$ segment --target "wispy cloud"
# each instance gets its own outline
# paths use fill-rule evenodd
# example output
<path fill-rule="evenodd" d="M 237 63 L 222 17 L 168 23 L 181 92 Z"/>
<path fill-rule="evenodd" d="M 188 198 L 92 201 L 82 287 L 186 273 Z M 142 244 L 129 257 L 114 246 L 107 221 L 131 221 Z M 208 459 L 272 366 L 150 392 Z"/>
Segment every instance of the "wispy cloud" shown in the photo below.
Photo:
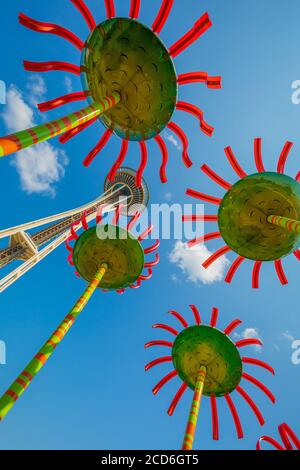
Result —
<path fill-rule="evenodd" d="M 295 340 L 295 338 L 287 329 L 286 331 L 282 333 L 282 337 L 287 340 L 291 342 L 292 344 Z"/>
<path fill-rule="evenodd" d="M 65 167 L 68 163 L 68 159 L 66 153 L 53 147 L 50 143 L 45 142 L 19 152 L 14 159 L 13 163 L 19 175 L 22 189 L 28 194 L 39 193 L 53 197 L 56 195 L 55 186 L 65 174 Z M 14 132 L 35 126 L 34 111 L 21 92 L 12 84 L 7 91 L 7 104 L 4 112 L 1 116 L 4 122 L 8 132 Z M 38 81 L 34 82 L 30 81 L 28 86 L 33 90 L 33 96 L 37 97 L 44 93 L 42 82 Z"/>
<path fill-rule="evenodd" d="M 67 92 L 68 93 L 72 93 L 73 91 L 73 83 L 70 77 L 69 76 L 65 76 L 64 80 L 64 84 L 66 88 Z"/>
<path fill-rule="evenodd" d="M 30 75 L 28 79 L 28 81 L 26 87 L 27 92 L 26 97 L 28 101 L 31 105 L 35 107 L 36 105 L 45 99 L 46 94 L 47 90 L 45 82 L 43 78 L 39 75 L 35 74 L 36 75 Z"/>
<path fill-rule="evenodd" d="M 165 130 L 163 133 L 163 137 L 168 141 L 174 146 L 176 147 L 178 151 L 182 151 L 182 146 L 180 142 L 178 141 L 174 135 Z"/>
<path fill-rule="evenodd" d="M 212 284 L 216 282 L 224 280 L 225 269 L 229 264 L 228 258 L 223 257 L 218 260 L 208 269 L 203 268 L 202 263 L 212 254 L 205 245 L 189 248 L 187 244 L 180 241 L 177 241 L 169 257 L 171 263 L 177 265 L 187 277 L 188 281 L 192 282 L 195 284 Z"/>
<path fill-rule="evenodd" d="M 168 202 L 172 202 L 171 201 L 173 198 L 173 194 L 171 192 L 167 192 L 166 194 L 165 192 L 165 198 Z"/>

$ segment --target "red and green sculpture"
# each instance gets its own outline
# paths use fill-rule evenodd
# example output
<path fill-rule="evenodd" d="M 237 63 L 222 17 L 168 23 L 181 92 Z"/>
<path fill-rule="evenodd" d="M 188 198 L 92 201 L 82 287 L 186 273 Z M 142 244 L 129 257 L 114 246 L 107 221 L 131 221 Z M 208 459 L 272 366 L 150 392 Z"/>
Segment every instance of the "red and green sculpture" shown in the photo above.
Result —
<path fill-rule="evenodd" d="M 145 262 L 145 256 L 156 251 L 159 246 L 159 241 L 144 250 L 141 243 L 153 229 L 153 225 L 149 227 L 137 238 L 130 233 L 141 214 L 137 213 L 130 221 L 125 230 L 118 225 L 122 207 L 117 207 L 112 225 L 101 224 L 103 206 L 99 211 L 97 218 L 97 227 L 89 227 L 84 214 L 80 222 L 85 229 L 79 237 L 73 228 L 67 243 L 67 247 L 70 253 L 68 260 L 72 266 L 75 266 L 76 274 L 88 283 L 88 287 L 62 322 L 1 398 L 0 403 L 0 421 L 4 419 L 7 414 L 27 388 L 33 379 L 46 363 L 85 307 L 97 289 L 112 290 L 122 293 L 128 288 L 136 289 L 140 287 L 143 281 L 149 280 L 152 276 L 153 267 L 159 263 L 159 254 L 153 261 Z M 74 240 L 75 244 L 74 249 L 69 243 Z M 108 235 L 113 233 L 113 237 Z M 146 269 L 147 273 L 142 272 Z"/>
<path fill-rule="evenodd" d="M 252 288 L 259 288 L 260 273 L 263 262 L 274 262 L 276 273 L 282 285 L 289 284 L 283 268 L 282 259 L 292 253 L 300 261 L 300 172 L 293 178 L 286 175 L 285 170 L 286 161 L 293 144 L 289 141 L 285 144 L 278 161 L 277 172 L 267 172 L 262 161 L 262 140 L 258 138 L 254 143 L 254 151 L 255 161 L 258 172 L 249 176 L 239 164 L 230 147 L 225 148 L 225 152 L 230 164 L 240 178 L 238 182 L 232 185 L 216 173 L 207 165 L 203 165 L 201 170 L 226 191 L 225 197 L 221 198 L 207 195 L 192 189 L 187 189 L 186 195 L 218 206 L 218 214 L 192 215 L 187 215 L 183 217 L 184 222 L 197 222 L 218 223 L 218 230 L 210 232 L 189 242 L 189 246 L 193 247 L 214 239 L 223 239 L 225 245 L 212 255 L 202 264 L 206 270 L 218 259 L 230 252 L 235 252 L 238 256 L 230 268 L 225 279 L 226 283 L 231 283 L 235 274 L 245 259 L 254 261 L 252 280 Z"/>
<path fill-rule="evenodd" d="M 90 34 L 84 42 L 73 33 L 62 26 L 34 20 L 23 14 L 19 16 L 20 23 L 33 31 L 57 35 L 72 43 L 81 52 L 81 64 L 77 65 L 63 62 L 24 62 L 25 69 L 34 72 L 62 71 L 81 76 L 83 90 L 38 105 L 41 112 L 49 111 L 68 103 L 87 99 L 90 105 L 70 115 L 43 125 L 8 136 L 0 139 L 0 156 L 7 155 L 61 134 L 60 141 L 65 143 L 99 119 L 106 129 L 102 137 L 84 160 L 84 165 L 88 166 L 108 142 L 113 133 L 122 139 L 121 150 L 109 176 L 113 179 L 114 173 L 124 162 L 128 148 L 129 141 L 139 141 L 141 160 L 138 173 L 142 173 L 146 167 L 148 159 L 147 140 L 154 138 L 162 154 L 162 162 L 160 170 L 160 179 L 164 184 L 167 180 L 168 149 L 160 133 L 167 127 L 182 143 L 184 164 L 189 168 L 192 164 L 188 154 L 188 140 L 184 132 L 176 123 L 171 121 L 175 109 L 189 113 L 199 119 L 201 130 L 210 137 L 214 129 L 205 122 L 202 111 L 195 105 L 178 100 L 178 85 L 199 82 L 216 89 L 221 87 L 221 77 L 211 77 L 205 72 L 194 72 L 177 75 L 173 61 L 176 57 L 207 31 L 212 25 L 209 15 L 205 13 L 185 35 L 169 48 L 164 45 L 159 36 L 171 11 L 174 0 L 164 0 L 151 29 L 137 21 L 140 9 L 140 0 L 131 0 L 129 19 L 117 17 L 113 0 L 105 0 L 107 19 L 98 25 L 83 0 L 71 0 L 75 7 L 80 11 L 90 30 Z"/>
<path fill-rule="evenodd" d="M 235 391 L 245 400 L 252 410 L 260 425 L 264 425 L 265 421 L 261 412 L 250 396 L 241 385 L 242 379 L 258 387 L 268 398 L 271 402 L 275 404 L 275 397 L 264 384 L 244 371 L 244 365 L 254 365 L 266 370 L 274 375 L 274 369 L 263 361 L 249 357 L 242 357 L 239 350 L 247 346 L 256 345 L 262 346 L 262 342 L 256 338 L 243 339 L 234 343 L 229 335 L 242 323 L 239 319 L 233 321 L 222 331 L 217 328 L 219 310 L 213 307 L 210 325 L 202 323 L 200 313 L 195 305 L 190 305 L 194 320 L 192 324 L 188 324 L 187 320 L 177 311 L 169 311 L 171 315 L 177 319 L 183 329 L 181 332 L 167 324 L 155 324 L 153 328 L 166 331 L 175 337 L 175 341 L 163 340 L 155 340 L 146 344 L 144 348 L 157 347 L 163 347 L 170 350 L 170 354 L 154 360 L 145 367 L 147 371 L 160 364 L 169 363 L 173 365 L 173 370 L 168 373 L 153 389 L 154 396 L 171 380 L 177 377 L 181 380 L 182 384 L 174 397 L 168 410 L 168 414 L 172 416 L 186 389 L 191 389 L 194 393 L 182 450 L 192 450 L 193 448 L 201 401 L 203 396 L 209 397 L 210 401 L 212 417 L 212 435 L 214 440 L 219 440 L 218 400 L 224 398 L 231 412 L 239 440 L 245 436 L 239 415 L 231 396 Z"/>
<path fill-rule="evenodd" d="M 292 430 L 290 426 L 283 422 L 278 428 L 279 433 L 282 443 L 282 445 L 272 437 L 264 436 L 259 439 L 256 449 L 258 450 L 262 450 L 262 443 L 266 442 L 275 448 L 275 450 L 282 451 L 287 451 L 300 450 L 300 441 L 293 430 Z"/>

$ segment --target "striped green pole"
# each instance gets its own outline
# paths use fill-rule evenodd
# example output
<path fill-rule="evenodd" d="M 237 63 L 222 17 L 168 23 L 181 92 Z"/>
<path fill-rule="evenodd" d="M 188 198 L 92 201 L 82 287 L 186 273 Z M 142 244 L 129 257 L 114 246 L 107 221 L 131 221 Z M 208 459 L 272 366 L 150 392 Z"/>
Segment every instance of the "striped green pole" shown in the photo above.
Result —
<path fill-rule="evenodd" d="M 182 450 L 193 450 L 193 446 L 195 435 L 199 414 L 200 408 L 205 382 L 207 372 L 206 367 L 202 366 L 197 376 L 195 390 L 192 404 L 188 420 L 188 422 L 184 439 Z"/>
<path fill-rule="evenodd" d="M 40 125 L 33 128 L 25 130 L 0 138 L 0 157 L 2 157 L 19 151 L 26 148 L 48 140 L 80 126 L 89 121 L 101 115 L 121 101 L 121 95 L 117 92 L 113 92 L 111 96 L 108 96 L 101 101 L 96 102 L 89 106 L 77 112 L 72 113 L 64 117 L 45 124 Z"/>
<path fill-rule="evenodd" d="M 294 233 L 300 234 L 300 221 L 280 216 L 272 215 L 270 215 L 267 219 L 267 221 L 271 224 L 276 225 Z"/>
<path fill-rule="evenodd" d="M 69 313 L 53 334 L 35 356 L 2 397 L 0 400 L 0 421 L 2 421 L 13 406 L 27 388 L 33 379 L 50 357 L 58 345 L 63 339 L 79 315 L 83 310 L 99 285 L 107 270 L 107 265 L 103 264 L 83 294 Z"/>

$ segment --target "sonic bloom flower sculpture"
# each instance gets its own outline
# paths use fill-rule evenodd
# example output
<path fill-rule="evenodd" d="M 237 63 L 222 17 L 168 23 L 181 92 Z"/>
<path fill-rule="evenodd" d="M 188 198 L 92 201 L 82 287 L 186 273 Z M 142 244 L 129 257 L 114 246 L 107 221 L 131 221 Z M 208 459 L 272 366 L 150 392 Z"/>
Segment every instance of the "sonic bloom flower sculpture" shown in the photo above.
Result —
<path fill-rule="evenodd" d="M 199 119 L 201 130 L 210 137 L 214 129 L 205 122 L 202 111 L 195 105 L 178 100 L 178 85 L 200 82 L 206 84 L 208 88 L 221 88 L 221 77 L 209 77 L 206 72 L 193 72 L 177 76 L 173 60 L 211 27 L 212 23 L 207 13 L 203 15 L 187 33 L 173 45 L 168 50 L 158 36 L 164 26 L 172 8 L 174 0 L 163 0 L 160 10 L 151 29 L 137 21 L 140 9 L 140 0 L 131 0 L 130 18 L 117 18 L 113 0 L 105 0 L 107 20 L 97 25 L 90 11 L 82 0 L 71 0 L 75 7 L 80 11 L 90 30 L 90 34 L 85 43 L 69 30 L 57 25 L 34 20 L 23 14 L 19 16 L 20 23 L 33 31 L 57 35 L 72 43 L 81 52 L 81 66 L 63 62 L 24 62 L 25 69 L 34 72 L 62 71 L 81 76 L 83 91 L 72 93 L 38 105 L 41 112 L 49 111 L 68 103 L 87 99 L 90 105 L 80 111 L 38 127 L 14 134 L 0 139 L 0 156 L 7 155 L 61 134 L 60 140 L 63 144 L 85 129 L 99 118 L 107 129 L 99 141 L 84 160 L 84 165 L 88 166 L 107 143 L 113 133 L 122 139 L 121 151 L 109 175 L 112 180 L 117 169 L 123 164 L 128 148 L 128 141 L 139 141 L 141 160 L 138 174 L 143 172 L 148 162 L 147 140 L 154 138 L 162 154 L 162 164 L 160 170 L 160 179 L 164 184 L 167 180 L 166 170 L 168 161 L 168 152 L 166 144 L 160 134 L 166 127 L 178 137 L 182 144 L 184 164 L 189 168 L 192 164 L 188 154 L 188 140 L 182 129 L 175 123 L 171 119 L 175 109 L 189 113 Z"/>
<path fill-rule="evenodd" d="M 218 309 L 213 308 L 210 324 L 206 325 L 202 323 L 199 312 L 195 305 L 190 305 L 195 321 L 195 325 L 189 325 L 185 318 L 176 311 L 168 312 L 176 318 L 184 329 L 180 333 L 169 325 L 157 324 L 152 327 L 165 330 L 175 337 L 175 341 L 155 340 L 146 344 L 145 349 L 155 346 L 168 347 L 171 351 L 171 355 L 159 358 L 151 362 L 145 367 L 147 371 L 160 364 L 173 362 L 174 370 L 167 374 L 153 389 L 154 396 L 173 378 L 179 377 L 183 382 L 171 403 L 168 413 L 171 417 L 187 388 L 194 390 L 194 395 L 182 449 L 192 451 L 202 396 L 206 396 L 210 398 L 212 417 L 212 432 L 214 441 L 219 439 L 219 429 L 217 399 L 224 397 L 234 420 L 238 438 L 243 438 L 243 428 L 237 411 L 231 396 L 232 392 L 237 391 L 248 404 L 254 413 L 260 425 L 264 425 L 265 421 L 259 409 L 249 395 L 240 385 L 242 378 L 257 387 L 268 397 L 271 402 L 275 404 L 275 398 L 265 385 L 243 370 L 245 364 L 254 365 L 265 369 L 274 375 L 275 373 L 271 366 L 257 359 L 241 356 L 239 350 L 250 345 L 263 345 L 258 338 L 240 340 L 234 343 L 229 336 L 242 322 L 237 319 L 230 323 L 224 331 L 217 329 Z"/>
<path fill-rule="evenodd" d="M 119 218 L 122 209 L 120 205 L 116 210 L 114 218 L 113 225 L 102 225 L 102 211 L 99 211 L 97 218 L 97 226 L 90 228 L 84 215 L 80 222 L 85 230 L 79 237 L 72 226 L 71 234 L 67 242 L 67 247 L 70 252 L 68 260 L 76 269 L 76 274 L 88 283 L 88 287 L 56 330 L 6 392 L 0 400 L 0 421 L 2 420 L 27 388 L 35 376 L 46 363 L 85 307 L 92 296 L 98 288 L 105 290 L 115 290 L 119 293 L 123 293 L 128 288 L 139 288 L 142 282 L 151 279 L 153 267 L 159 263 L 159 254 L 154 261 L 144 262 L 145 255 L 155 252 L 159 246 L 159 240 L 153 246 L 143 249 L 141 243 L 153 229 L 152 225 L 136 239 L 130 232 L 140 215 L 136 214 L 129 223 L 126 230 L 118 226 Z M 69 245 L 71 240 L 76 240 L 74 248 Z M 148 270 L 147 275 L 142 274 L 144 269 Z M 109 237 L 113 232 L 114 238 Z"/>
<path fill-rule="evenodd" d="M 264 441 L 271 445 L 277 450 L 281 451 L 285 451 L 300 450 L 300 441 L 289 425 L 285 423 L 279 426 L 278 429 L 283 445 L 283 446 L 277 441 L 271 437 L 265 436 L 261 437 L 257 444 L 256 450 L 262 450 L 261 445 Z"/>
<path fill-rule="evenodd" d="M 262 159 L 262 142 L 259 138 L 254 140 L 254 149 L 255 161 L 258 173 L 248 176 L 238 163 L 230 147 L 225 148 L 225 152 L 230 164 L 240 178 L 238 182 L 232 185 L 217 174 L 207 165 L 202 166 L 201 170 L 214 181 L 227 191 L 223 198 L 213 197 L 191 189 L 187 190 L 186 194 L 192 197 L 218 206 L 219 210 L 217 215 L 187 215 L 183 217 L 184 222 L 217 222 L 219 230 L 211 232 L 189 242 L 190 247 L 215 239 L 222 238 L 226 244 L 203 263 L 204 268 L 208 268 L 219 258 L 232 251 L 239 255 L 230 268 L 225 279 L 226 283 L 231 283 L 236 272 L 245 259 L 254 260 L 254 265 L 252 279 L 252 288 L 258 288 L 261 268 L 264 261 L 274 261 L 276 272 L 282 285 L 287 285 L 288 281 L 283 269 L 282 258 L 292 253 L 300 261 L 300 252 L 299 248 L 300 240 L 300 171 L 294 179 L 285 174 L 285 166 L 287 158 L 293 144 L 289 142 L 286 143 L 278 160 L 277 172 L 267 172 L 264 167 Z"/>

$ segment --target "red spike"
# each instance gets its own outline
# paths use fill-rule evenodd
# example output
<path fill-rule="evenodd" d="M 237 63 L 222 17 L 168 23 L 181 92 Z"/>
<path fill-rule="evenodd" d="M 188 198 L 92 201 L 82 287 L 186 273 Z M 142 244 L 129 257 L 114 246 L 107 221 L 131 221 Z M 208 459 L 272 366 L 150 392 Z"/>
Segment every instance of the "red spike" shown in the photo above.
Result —
<path fill-rule="evenodd" d="M 151 268 L 148 269 L 148 274 L 147 276 L 143 275 L 142 275 L 138 278 L 142 281 L 146 281 L 151 279 L 153 275 L 153 272 Z"/>
<path fill-rule="evenodd" d="M 103 214 L 105 211 L 106 205 L 104 204 L 105 205 L 101 205 L 97 208 L 96 223 L 97 225 L 101 223 L 103 219 Z"/>
<path fill-rule="evenodd" d="M 140 212 L 136 212 L 136 213 L 131 219 L 127 226 L 127 231 L 131 231 L 133 229 L 141 215 L 141 213 Z"/>
<path fill-rule="evenodd" d="M 219 428 L 218 415 L 217 402 L 216 397 L 212 396 L 210 398 L 211 407 L 212 419 L 212 426 L 213 440 L 218 441 L 219 439 Z"/>
<path fill-rule="evenodd" d="M 67 40 L 77 47 L 81 52 L 84 47 L 84 43 L 75 35 L 70 31 L 58 25 L 44 22 L 40 22 L 33 19 L 27 16 L 20 12 L 19 17 L 19 22 L 24 26 L 32 30 L 37 32 L 44 33 L 54 34 Z"/>
<path fill-rule="evenodd" d="M 237 412 L 236 408 L 230 396 L 229 395 L 225 395 L 225 398 L 231 412 L 235 425 L 238 437 L 238 439 L 242 439 L 244 436 L 242 427 L 239 416 Z"/>
<path fill-rule="evenodd" d="M 131 0 L 131 4 L 129 16 L 132 18 L 136 18 L 135 19 L 139 17 L 140 7 L 140 0 Z"/>
<path fill-rule="evenodd" d="M 72 236 L 73 240 L 77 240 L 79 237 L 75 230 L 75 227 L 79 225 L 79 222 L 74 222 L 76 223 L 73 223 L 70 230 L 71 235 L 70 239 Z"/>
<path fill-rule="evenodd" d="M 208 88 L 217 89 L 223 88 L 222 87 L 221 80 L 221 76 L 211 77 L 205 72 L 192 72 L 190 73 L 182 74 L 178 76 L 177 80 L 179 85 L 183 85 L 193 83 L 204 83 L 206 84 Z"/>
<path fill-rule="evenodd" d="M 84 230 L 88 230 L 89 229 L 89 225 L 88 225 L 86 217 L 87 213 L 85 212 L 84 212 L 81 217 L 81 223 L 84 229 Z"/>
<path fill-rule="evenodd" d="M 155 226 L 151 225 L 139 236 L 138 241 L 141 241 L 148 237 L 149 233 L 150 235 L 154 228 L 154 227 Z"/>
<path fill-rule="evenodd" d="M 207 269 L 213 264 L 221 257 L 226 255 L 227 253 L 232 251 L 231 248 L 226 245 L 218 250 L 207 259 L 202 265 L 205 269 Z"/>
<path fill-rule="evenodd" d="M 219 313 L 219 310 L 217 308 L 213 308 L 212 313 L 210 324 L 211 327 L 216 327 Z"/>
<path fill-rule="evenodd" d="M 154 340 L 156 341 L 152 341 L 145 344 L 145 349 L 147 349 L 154 346 L 159 346 L 172 348 L 173 347 L 173 343 L 167 341 L 161 340 Z"/>
<path fill-rule="evenodd" d="M 154 267 L 158 265 L 160 261 L 160 257 L 158 253 L 157 252 L 155 261 L 145 263 L 144 266 L 144 268 L 149 268 Z"/>
<path fill-rule="evenodd" d="M 295 178 L 296 181 L 300 183 L 300 171 L 299 171 Z"/>
<path fill-rule="evenodd" d="M 260 273 L 262 265 L 262 261 L 256 261 L 254 265 L 252 277 L 252 286 L 254 289 L 258 289 L 259 287 L 259 281 Z"/>
<path fill-rule="evenodd" d="M 172 379 L 177 376 L 177 371 L 174 370 L 167 375 L 155 386 L 153 390 L 153 394 L 156 395 L 162 388 L 165 384 L 166 384 Z"/>
<path fill-rule="evenodd" d="M 38 104 L 38 109 L 39 107 L 40 112 L 46 112 L 64 105 L 69 103 L 78 101 L 85 100 L 87 95 L 87 92 L 75 92 L 77 93 L 73 93 L 62 96 L 50 101 Z"/>
<path fill-rule="evenodd" d="M 175 337 L 178 336 L 178 331 L 171 327 L 171 326 L 163 324 L 156 324 L 152 326 L 154 327 L 152 328 L 157 329 L 162 329 L 174 335 Z"/>
<path fill-rule="evenodd" d="M 177 407 L 177 406 L 188 387 L 184 382 L 179 389 L 174 397 L 168 410 L 168 414 L 169 416 L 173 416 L 174 413 Z"/>
<path fill-rule="evenodd" d="M 222 199 L 207 195 L 191 189 L 187 189 L 186 194 L 186 195 L 203 201 L 217 205 L 220 205 L 222 201 Z"/>
<path fill-rule="evenodd" d="M 95 21 L 89 9 L 83 0 L 71 0 L 74 5 L 79 11 L 82 15 L 86 22 L 90 30 L 93 31 L 96 27 L 97 26 Z"/>
<path fill-rule="evenodd" d="M 229 190 L 232 186 L 231 184 L 226 181 L 222 178 L 209 167 L 208 165 L 204 164 L 201 168 L 202 172 L 203 172 L 210 178 L 224 189 Z"/>
<path fill-rule="evenodd" d="M 193 164 L 188 154 L 188 145 L 189 147 L 188 139 L 186 135 L 182 129 L 176 124 L 174 122 L 170 122 L 167 126 L 168 130 L 169 129 L 176 134 L 176 135 L 180 140 L 182 144 L 183 150 L 182 156 L 183 160 L 184 163 L 187 168 L 190 168 Z"/>
<path fill-rule="evenodd" d="M 205 13 L 195 24 L 192 29 L 188 31 L 185 35 L 172 46 L 169 50 L 170 55 L 174 58 L 182 52 L 187 48 L 209 29 L 212 25 L 211 21 L 209 17 L 208 13 Z"/>
<path fill-rule="evenodd" d="M 70 253 L 67 259 L 69 264 L 73 267 L 75 266 L 74 262 L 73 261 L 73 253 Z"/>
<path fill-rule="evenodd" d="M 256 138 L 254 141 L 254 154 L 256 167 L 259 172 L 264 172 L 266 171 L 263 164 L 262 155 L 262 139 L 260 138 Z"/>
<path fill-rule="evenodd" d="M 240 348 L 253 345 L 263 346 L 263 343 L 257 338 L 247 338 L 249 339 L 244 339 L 239 341 L 235 343 L 237 348 Z"/>
<path fill-rule="evenodd" d="M 214 232 L 212 233 L 206 234 L 203 236 L 197 238 L 188 242 L 188 246 L 191 248 L 195 246 L 199 245 L 211 240 L 220 238 L 221 236 L 220 232 Z"/>
<path fill-rule="evenodd" d="M 199 325 L 201 324 L 201 318 L 198 310 L 196 306 L 195 305 L 191 305 L 188 307 L 190 307 L 193 313 L 195 320 L 196 324 Z"/>
<path fill-rule="evenodd" d="M 112 131 L 108 128 L 103 135 L 100 140 L 83 161 L 83 164 L 85 167 L 89 167 L 98 154 L 101 152 L 108 142 L 112 134 Z"/>
<path fill-rule="evenodd" d="M 264 436 L 260 438 L 256 446 L 256 450 L 259 451 L 261 451 L 261 442 L 266 442 L 272 445 L 275 449 L 279 451 L 283 451 L 285 450 L 277 441 L 272 438 L 267 436 Z"/>
<path fill-rule="evenodd" d="M 138 279 L 136 284 L 134 286 L 134 284 L 129 287 L 132 289 L 139 289 L 141 286 L 141 280 Z"/>
<path fill-rule="evenodd" d="M 248 374 L 244 373 L 242 375 L 244 379 L 248 381 L 258 387 L 262 392 L 266 394 L 266 395 L 270 400 L 273 404 L 277 401 L 276 400 L 274 396 L 266 386 L 256 379 Z"/>
<path fill-rule="evenodd" d="M 297 250 L 293 253 L 296 258 L 300 261 L 300 250 Z"/>
<path fill-rule="evenodd" d="M 162 357 L 151 362 L 145 366 L 145 371 L 148 371 L 154 367 L 161 364 L 165 363 L 172 362 L 172 356 L 165 356 L 167 357 Z"/>
<path fill-rule="evenodd" d="M 115 8 L 114 4 L 114 0 L 104 0 L 106 9 L 107 17 L 107 18 L 111 18 L 116 16 Z"/>
<path fill-rule="evenodd" d="M 150 247 L 146 249 L 144 249 L 144 254 L 146 255 L 152 253 L 158 249 L 160 245 L 160 241 L 158 239 L 155 244 Z"/>
<path fill-rule="evenodd" d="M 236 391 L 243 397 L 250 407 L 256 416 L 260 425 L 263 426 L 265 423 L 265 421 L 260 411 L 254 402 L 251 398 L 246 392 L 246 391 L 239 386 L 237 386 Z"/>
<path fill-rule="evenodd" d="M 288 284 L 288 280 L 285 274 L 283 269 L 282 262 L 281 260 L 278 260 L 274 262 L 275 267 L 278 278 L 282 285 L 286 285 Z"/>
<path fill-rule="evenodd" d="M 247 176 L 247 175 L 243 169 L 242 169 L 232 151 L 231 147 L 228 147 L 224 149 L 224 150 L 230 164 L 236 173 L 241 179 Z"/>
<path fill-rule="evenodd" d="M 141 154 L 141 161 L 140 166 L 136 174 L 136 180 L 135 182 L 137 187 L 140 188 L 142 185 L 143 174 L 147 165 L 148 155 L 147 147 L 144 141 L 140 141 L 142 142 L 139 142 Z"/>
<path fill-rule="evenodd" d="M 108 177 L 109 181 L 112 182 L 114 181 L 116 174 L 119 168 L 120 168 L 124 161 L 128 150 L 128 141 L 123 139 L 122 142 L 121 150 L 118 158 L 115 163 L 111 169 L 109 174 Z"/>
<path fill-rule="evenodd" d="M 121 212 L 124 207 L 122 204 L 120 204 L 116 207 L 114 215 L 112 222 L 112 226 L 113 225 L 117 226 L 119 223 L 120 218 L 121 214 Z"/>
<path fill-rule="evenodd" d="M 167 168 L 168 160 L 168 152 L 167 147 L 163 139 L 159 135 L 154 138 L 158 145 L 160 149 L 162 156 L 162 164 L 160 170 L 160 179 L 162 183 L 167 183 L 166 168 Z"/>
<path fill-rule="evenodd" d="M 66 132 L 60 136 L 58 140 L 59 140 L 61 144 L 64 144 L 80 133 L 84 130 L 90 126 L 98 120 L 98 117 L 96 117 L 81 125 Z"/>
<path fill-rule="evenodd" d="M 214 132 L 214 128 L 205 122 L 202 110 L 194 105 L 186 102 L 180 101 L 178 103 L 177 101 L 176 109 L 182 111 L 186 112 L 193 115 L 195 117 L 200 120 L 200 127 L 203 132 L 208 136 L 212 136 L 213 132 Z"/>
<path fill-rule="evenodd" d="M 229 336 L 236 328 L 242 324 L 242 321 L 238 319 L 237 319 L 232 322 L 225 328 L 224 333 Z"/>
<path fill-rule="evenodd" d="M 69 238 L 65 241 L 66 250 L 67 249 L 72 255 L 73 253 L 73 248 L 69 243 L 71 239 L 72 241 L 72 237 L 71 237 Z"/>
<path fill-rule="evenodd" d="M 208 215 L 204 214 L 206 215 L 183 215 L 183 219 L 182 217 L 183 222 L 218 222 L 218 215 Z"/>
<path fill-rule="evenodd" d="M 225 281 L 225 282 L 230 283 L 232 282 L 233 278 L 237 271 L 240 266 L 245 259 L 244 257 L 240 256 L 232 263 L 232 264 L 226 276 Z"/>
<path fill-rule="evenodd" d="M 294 450 L 292 445 L 290 442 L 290 438 L 298 451 L 299 449 L 300 451 L 300 442 L 297 437 L 296 435 L 290 427 L 285 423 L 281 424 L 278 429 L 283 443 L 286 449 L 289 450 Z"/>
<path fill-rule="evenodd" d="M 172 310 L 171 309 L 168 313 L 175 317 L 182 325 L 184 328 L 188 328 L 188 326 L 189 326 L 187 322 L 177 311 Z"/>
<path fill-rule="evenodd" d="M 253 358 L 243 357 L 242 360 L 243 363 L 246 364 L 256 365 L 257 366 L 265 369 L 271 373 L 273 375 L 275 375 L 275 372 L 273 368 L 268 364 L 260 360 Z"/>
<path fill-rule="evenodd" d="M 42 73 L 40 72 L 58 71 L 62 71 L 71 73 L 80 76 L 81 71 L 79 66 L 70 63 L 57 61 L 41 62 L 37 62 L 25 61 L 27 60 L 23 61 L 24 68 L 26 71 L 37 72 Z"/>
<path fill-rule="evenodd" d="M 164 26 L 167 20 L 173 6 L 174 0 L 163 0 L 160 9 L 156 18 L 152 26 L 153 31 L 159 34 Z"/>
<path fill-rule="evenodd" d="M 279 174 L 284 174 L 285 170 L 285 167 L 288 156 L 293 145 L 293 143 L 287 141 L 280 155 L 278 162 L 277 170 Z"/>

